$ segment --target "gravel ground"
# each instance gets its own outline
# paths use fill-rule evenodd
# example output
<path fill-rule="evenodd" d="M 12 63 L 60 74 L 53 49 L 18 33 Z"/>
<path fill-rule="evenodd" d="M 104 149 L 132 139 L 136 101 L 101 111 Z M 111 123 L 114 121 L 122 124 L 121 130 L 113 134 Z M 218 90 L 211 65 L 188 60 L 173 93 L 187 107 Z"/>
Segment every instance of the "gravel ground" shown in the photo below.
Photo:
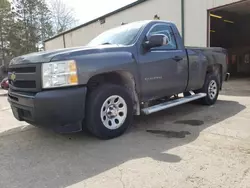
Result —
<path fill-rule="evenodd" d="M 221 187 L 230 188 L 250 188 L 250 97 L 249 80 L 233 80 L 225 84 L 224 88 L 216 105 L 209 107 L 196 104 L 188 104 L 177 107 L 148 116 L 136 117 L 134 125 L 124 136 L 108 141 L 102 141 L 84 133 L 62 135 L 46 130 L 36 128 L 25 123 L 16 121 L 12 116 L 5 92 L 0 89 L 0 188 L 41 188 L 45 187 L 54 188 L 64 187 L 95 188 L 103 187 L 116 188 L 173 188 L 217 188 Z"/>

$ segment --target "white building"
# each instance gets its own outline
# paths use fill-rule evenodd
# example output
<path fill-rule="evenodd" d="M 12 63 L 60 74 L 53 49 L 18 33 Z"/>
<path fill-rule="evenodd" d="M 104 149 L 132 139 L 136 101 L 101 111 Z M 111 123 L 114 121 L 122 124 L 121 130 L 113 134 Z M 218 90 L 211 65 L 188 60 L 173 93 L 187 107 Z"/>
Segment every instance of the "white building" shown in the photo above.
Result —
<path fill-rule="evenodd" d="M 233 70 L 239 70 L 236 72 L 244 72 L 250 68 L 247 57 L 250 52 L 250 0 L 139 0 L 135 2 L 103 16 L 53 37 L 45 41 L 45 49 L 47 50 L 85 45 L 93 38 L 105 30 L 121 25 L 122 22 L 127 23 L 140 20 L 148 20 L 158 17 L 162 20 L 166 20 L 174 22 L 177 26 L 185 41 L 185 45 L 190 46 L 197 46 L 201 47 L 214 46 L 218 46 L 223 47 L 229 50 L 230 63 Z M 238 65 L 243 64 L 244 61 L 244 65 Z"/>

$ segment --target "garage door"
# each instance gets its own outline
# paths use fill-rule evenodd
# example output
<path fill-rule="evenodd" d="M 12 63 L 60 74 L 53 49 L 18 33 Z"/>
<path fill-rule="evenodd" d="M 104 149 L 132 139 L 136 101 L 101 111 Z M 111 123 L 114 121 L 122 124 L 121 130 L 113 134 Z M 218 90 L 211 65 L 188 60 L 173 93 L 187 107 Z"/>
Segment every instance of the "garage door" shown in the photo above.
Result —
<path fill-rule="evenodd" d="M 229 64 L 229 72 L 234 76 L 250 76 L 250 1 L 248 0 L 213 9 L 208 12 L 209 16 L 208 27 L 209 32 L 208 37 L 208 42 L 211 47 L 222 47 L 228 50 Z"/>

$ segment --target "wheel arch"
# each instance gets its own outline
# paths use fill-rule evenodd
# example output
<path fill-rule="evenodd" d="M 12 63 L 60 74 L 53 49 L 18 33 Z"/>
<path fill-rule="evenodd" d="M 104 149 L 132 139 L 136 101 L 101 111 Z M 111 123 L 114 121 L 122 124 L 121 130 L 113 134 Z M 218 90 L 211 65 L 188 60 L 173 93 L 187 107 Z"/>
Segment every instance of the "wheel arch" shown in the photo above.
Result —
<path fill-rule="evenodd" d="M 140 105 L 139 96 L 136 87 L 136 82 L 134 77 L 130 72 L 126 71 L 113 71 L 111 72 L 107 72 L 99 74 L 94 75 L 89 79 L 87 83 L 87 87 L 90 92 L 94 89 L 100 85 L 105 83 L 109 83 L 119 85 L 121 85 L 127 88 L 131 96 L 134 103 L 134 114 L 136 115 L 140 115 Z"/>
<path fill-rule="evenodd" d="M 220 91 L 222 88 L 223 76 L 222 69 L 222 65 L 220 64 L 212 64 L 214 65 L 209 65 L 207 68 L 206 74 L 208 74 L 212 73 L 216 75 L 216 77 L 217 75 L 219 80 L 220 86 Z"/>

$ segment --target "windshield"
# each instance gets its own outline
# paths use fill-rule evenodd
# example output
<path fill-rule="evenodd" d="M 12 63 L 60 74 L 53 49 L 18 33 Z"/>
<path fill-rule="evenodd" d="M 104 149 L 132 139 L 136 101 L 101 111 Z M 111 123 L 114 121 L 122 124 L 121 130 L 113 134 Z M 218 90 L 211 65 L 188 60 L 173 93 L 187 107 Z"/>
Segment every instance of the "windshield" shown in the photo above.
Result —
<path fill-rule="evenodd" d="M 144 24 L 144 22 L 137 22 L 129 24 L 128 24 L 106 31 L 95 38 L 88 44 L 88 46 L 107 45 L 111 44 L 124 45 L 132 45 L 135 40 L 140 30 Z"/>

